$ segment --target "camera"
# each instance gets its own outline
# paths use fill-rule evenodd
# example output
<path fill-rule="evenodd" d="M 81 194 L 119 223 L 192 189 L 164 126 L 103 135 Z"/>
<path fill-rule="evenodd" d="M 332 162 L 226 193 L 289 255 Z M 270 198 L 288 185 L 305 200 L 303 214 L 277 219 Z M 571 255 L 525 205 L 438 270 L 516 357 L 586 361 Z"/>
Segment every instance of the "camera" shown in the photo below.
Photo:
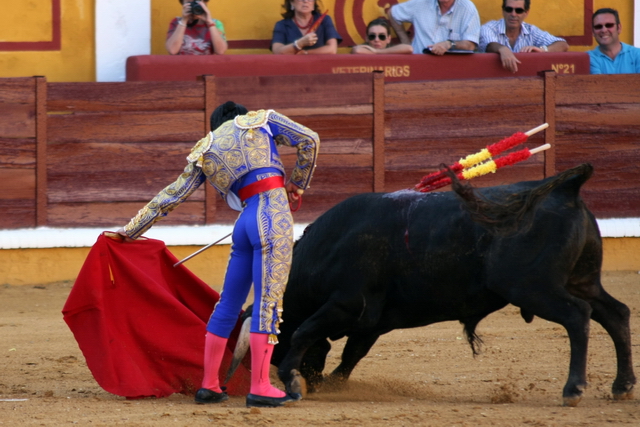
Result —
<path fill-rule="evenodd" d="M 204 15 L 206 14 L 204 10 L 200 4 L 198 2 L 194 1 L 192 2 L 190 2 L 191 7 L 191 11 L 192 15 Z"/>

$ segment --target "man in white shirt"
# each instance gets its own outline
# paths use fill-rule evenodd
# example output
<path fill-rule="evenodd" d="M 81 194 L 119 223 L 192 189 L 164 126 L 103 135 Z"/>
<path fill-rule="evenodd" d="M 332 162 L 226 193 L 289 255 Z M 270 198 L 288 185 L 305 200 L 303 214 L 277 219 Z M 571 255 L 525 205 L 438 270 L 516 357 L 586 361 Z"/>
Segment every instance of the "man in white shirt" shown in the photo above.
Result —
<path fill-rule="evenodd" d="M 429 52 L 438 55 L 442 55 L 450 50 L 475 50 L 479 41 L 480 23 L 479 15 L 475 6 L 470 0 L 410 0 L 403 3 L 394 5 L 391 9 L 389 15 L 391 24 L 402 43 L 412 45 L 414 53 L 423 53 L 424 49 L 429 47 Z M 408 22 L 413 25 L 414 35 L 412 42 L 401 23 Z"/>

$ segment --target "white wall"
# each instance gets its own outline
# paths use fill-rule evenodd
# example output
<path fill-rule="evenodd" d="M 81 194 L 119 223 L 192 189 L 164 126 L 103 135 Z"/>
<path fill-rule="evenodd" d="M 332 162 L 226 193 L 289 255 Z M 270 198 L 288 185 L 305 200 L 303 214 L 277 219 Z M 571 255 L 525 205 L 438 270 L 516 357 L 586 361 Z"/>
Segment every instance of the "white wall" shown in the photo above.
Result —
<path fill-rule="evenodd" d="M 151 44 L 151 0 L 96 0 L 95 32 L 96 42 L 96 82 L 116 82 L 125 81 L 126 75 L 125 71 L 126 60 L 128 56 L 150 54 Z"/>

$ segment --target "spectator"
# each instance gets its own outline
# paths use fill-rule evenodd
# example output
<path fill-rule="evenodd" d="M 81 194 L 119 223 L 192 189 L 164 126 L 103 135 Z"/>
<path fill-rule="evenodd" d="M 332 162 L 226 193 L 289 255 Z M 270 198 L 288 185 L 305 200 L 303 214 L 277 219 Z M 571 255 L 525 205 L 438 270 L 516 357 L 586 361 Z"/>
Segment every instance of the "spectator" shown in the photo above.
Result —
<path fill-rule="evenodd" d="M 391 28 L 389 22 L 384 18 L 376 18 L 367 25 L 367 34 L 365 44 L 354 46 L 351 53 L 358 54 L 402 54 L 413 53 L 412 45 L 408 44 L 400 44 L 393 46 L 389 46 L 391 41 Z"/>
<path fill-rule="evenodd" d="M 276 23 L 273 33 L 271 49 L 274 54 L 336 54 L 338 45 L 342 40 L 334 26 L 331 17 L 327 15 L 322 17 L 316 0 L 285 0 L 283 6 L 285 12 L 281 15 L 284 19 Z M 323 18 L 320 24 L 314 31 L 310 31 L 312 27 L 321 17 Z"/>
<path fill-rule="evenodd" d="M 441 55 L 453 49 L 474 51 L 479 41 L 480 23 L 479 15 L 475 6 L 470 0 L 410 0 L 404 3 L 394 5 L 390 11 L 390 22 L 402 44 L 412 44 L 414 53 L 422 53 L 427 47 L 432 54 Z M 412 43 L 402 23 L 407 21 L 413 25 L 414 36 Z"/>
<path fill-rule="evenodd" d="M 170 24 L 165 45 L 168 52 L 172 55 L 195 55 L 222 54 L 226 51 L 228 46 L 223 25 L 221 21 L 212 18 L 211 14 L 207 6 L 208 0 L 200 0 L 196 2 L 191 2 L 187 0 L 178 0 L 182 6 L 182 16 L 174 18 Z M 192 4 L 197 3 L 201 8 L 203 13 L 192 14 Z"/>
<path fill-rule="evenodd" d="M 498 53 L 503 67 L 514 73 L 518 71 L 518 64 L 522 62 L 516 58 L 514 53 L 549 52 L 566 52 L 569 46 L 565 40 L 554 36 L 547 32 L 542 30 L 535 26 L 524 22 L 530 10 L 530 0 L 502 0 L 502 9 L 503 19 L 486 23 L 481 27 L 479 52 Z"/>
<path fill-rule="evenodd" d="M 596 11 L 592 16 L 593 34 L 599 46 L 588 52 L 590 59 L 590 68 L 591 74 L 625 74 L 640 73 L 640 49 L 624 43 L 620 42 L 619 37 L 621 30 L 621 26 L 618 11 L 610 8 L 603 8 Z"/>

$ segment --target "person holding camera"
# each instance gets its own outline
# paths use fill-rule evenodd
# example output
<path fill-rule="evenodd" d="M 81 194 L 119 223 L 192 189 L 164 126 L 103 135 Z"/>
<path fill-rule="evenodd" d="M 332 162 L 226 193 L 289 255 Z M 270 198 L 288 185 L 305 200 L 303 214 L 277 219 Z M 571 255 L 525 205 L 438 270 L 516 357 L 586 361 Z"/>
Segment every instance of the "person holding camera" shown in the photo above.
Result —
<path fill-rule="evenodd" d="M 165 45 L 169 54 L 174 55 L 195 55 L 222 54 L 226 51 L 228 46 L 223 25 L 221 21 L 212 18 L 211 14 L 207 6 L 208 0 L 189 1 L 187 0 L 178 0 L 182 6 L 182 15 L 173 19 L 170 24 Z"/>

